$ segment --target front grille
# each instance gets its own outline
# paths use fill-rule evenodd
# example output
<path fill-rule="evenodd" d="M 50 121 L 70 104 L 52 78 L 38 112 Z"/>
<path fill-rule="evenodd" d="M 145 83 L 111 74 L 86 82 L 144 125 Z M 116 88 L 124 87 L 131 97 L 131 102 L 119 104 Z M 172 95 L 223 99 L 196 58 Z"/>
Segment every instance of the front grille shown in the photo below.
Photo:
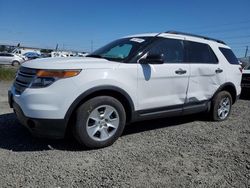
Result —
<path fill-rule="evenodd" d="M 30 84 L 34 78 L 36 74 L 36 71 L 37 70 L 28 68 L 22 67 L 21 66 L 17 73 L 17 76 L 16 76 L 14 84 L 15 90 L 17 94 L 21 94 L 24 90 L 30 86 Z"/>

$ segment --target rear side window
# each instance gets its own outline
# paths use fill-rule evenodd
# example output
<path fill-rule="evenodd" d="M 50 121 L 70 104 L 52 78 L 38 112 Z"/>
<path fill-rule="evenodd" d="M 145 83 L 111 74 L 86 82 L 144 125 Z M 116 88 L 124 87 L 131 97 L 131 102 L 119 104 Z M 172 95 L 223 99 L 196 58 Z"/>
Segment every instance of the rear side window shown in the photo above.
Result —
<path fill-rule="evenodd" d="M 239 62 L 235 55 L 234 54 L 231 49 L 224 48 L 220 47 L 219 49 L 225 57 L 230 64 L 239 64 Z"/>
<path fill-rule="evenodd" d="M 218 63 L 218 60 L 214 53 L 209 45 L 202 43 L 187 41 L 185 42 L 187 62 L 194 63 L 210 63 L 215 64 L 213 63 Z"/>

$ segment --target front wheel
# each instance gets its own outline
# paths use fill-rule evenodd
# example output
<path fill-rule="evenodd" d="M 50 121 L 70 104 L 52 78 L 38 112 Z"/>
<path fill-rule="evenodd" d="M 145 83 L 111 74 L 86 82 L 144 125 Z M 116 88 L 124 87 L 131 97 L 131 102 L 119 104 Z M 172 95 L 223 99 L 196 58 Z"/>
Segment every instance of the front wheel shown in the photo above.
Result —
<path fill-rule="evenodd" d="M 126 118 L 126 114 L 124 108 L 120 102 L 116 99 L 112 97 L 106 96 L 99 96 L 89 100 L 83 104 L 78 108 L 76 116 L 75 135 L 76 138 L 81 144 L 90 148 L 99 148 L 108 146 L 114 143 L 119 137 L 122 133 L 125 126 Z"/>
<path fill-rule="evenodd" d="M 221 91 L 215 96 L 212 102 L 211 115 L 213 120 L 216 121 L 222 121 L 227 119 L 231 113 L 232 103 L 232 97 L 230 93 L 226 91 Z"/>

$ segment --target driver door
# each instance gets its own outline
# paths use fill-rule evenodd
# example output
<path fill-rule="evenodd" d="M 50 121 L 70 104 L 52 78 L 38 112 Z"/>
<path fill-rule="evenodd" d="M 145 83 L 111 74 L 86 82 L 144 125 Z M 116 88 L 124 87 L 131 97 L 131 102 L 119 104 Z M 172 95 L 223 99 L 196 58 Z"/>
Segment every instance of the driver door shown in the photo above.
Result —
<path fill-rule="evenodd" d="M 158 40 L 148 51 L 143 57 L 144 58 L 150 55 L 163 55 L 164 64 L 138 64 L 138 104 L 139 110 L 146 110 L 145 114 L 146 113 L 169 111 L 174 111 L 178 114 L 181 114 L 183 106 L 185 102 L 187 95 L 187 91 L 189 79 L 190 71 L 190 66 L 188 63 L 184 63 L 184 56 L 183 38 L 174 39 L 166 38 L 161 39 L 163 40 Z"/>

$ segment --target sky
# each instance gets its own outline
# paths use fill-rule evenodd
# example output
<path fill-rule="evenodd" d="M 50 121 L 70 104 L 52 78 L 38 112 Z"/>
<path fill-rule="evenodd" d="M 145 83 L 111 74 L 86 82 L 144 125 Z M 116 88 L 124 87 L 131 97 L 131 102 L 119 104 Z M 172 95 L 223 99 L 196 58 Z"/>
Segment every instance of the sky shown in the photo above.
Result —
<path fill-rule="evenodd" d="M 133 34 L 153 32 L 162 32 L 170 30 L 174 30 L 203 35 L 220 39 L 226 42 L 233 50 L 238 57 L 243 57 L 245 54 L 246 46 L 250 45 L 250 0 L 211 0 L 207 1 L 197 0 L 174 0 L 170 1 L 166 0 L 126 0 L 121 1 L 115 0 L 49 0 L 0 0 L 0 44 L 16 44 L 21 43 L 21 45 L 45 48 L 55 48 L 58 43 L 60 49 L 84 51 L 89 51 L 94 50 L 120 37 Z M 249 49 L 248 55 L 250 55 Z"/>

